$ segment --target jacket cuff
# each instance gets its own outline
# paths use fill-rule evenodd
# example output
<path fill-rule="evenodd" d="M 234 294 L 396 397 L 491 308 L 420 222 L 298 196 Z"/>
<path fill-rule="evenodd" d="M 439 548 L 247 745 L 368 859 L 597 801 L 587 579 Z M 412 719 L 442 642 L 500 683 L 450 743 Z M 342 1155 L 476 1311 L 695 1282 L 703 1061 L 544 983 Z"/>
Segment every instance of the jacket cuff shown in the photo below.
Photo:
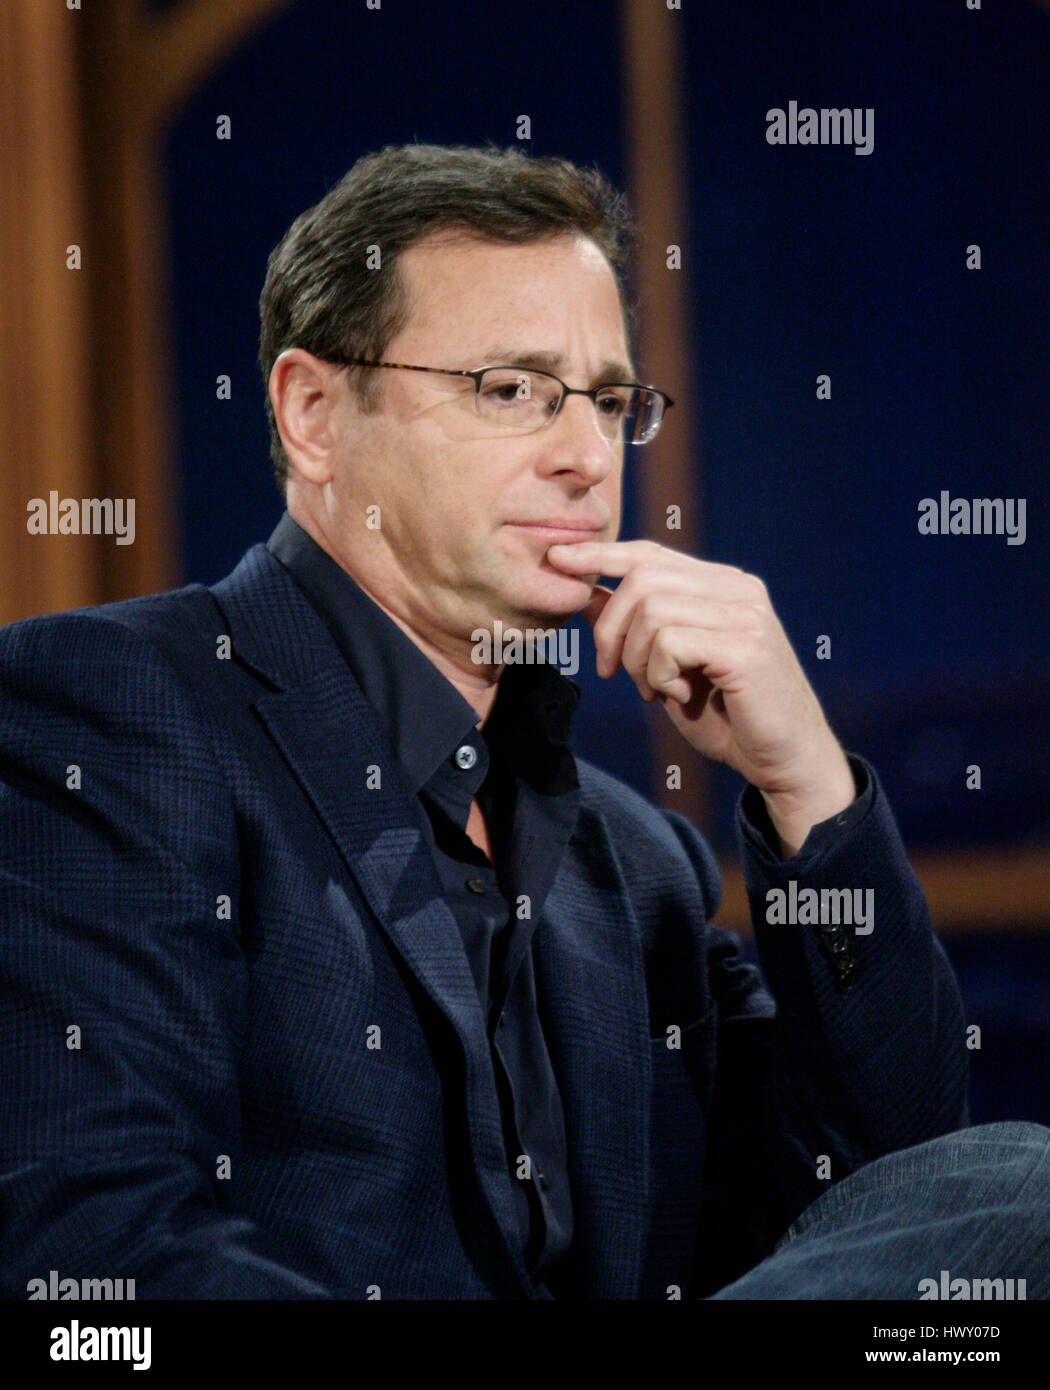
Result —
<path fill-rule="evenodd" d="M 803 844 L 790 860 L 784 860 L 780 853 L 780 840 L 768 814 L 764 799 L 758 788 L 749 783 L 738 800 L 736 811 L 736 828 L 742 854 L 748 850 L 765 866 L 788 864 L 798 867 L 823 854 L 857 827 L 870 813 L 874 798 L 874 773 L 869 764 L 857 754 L 847 752 L 846 756 L 853 776 L 856 793 L 856 799 L 842 811 L 811 828 Z"/>

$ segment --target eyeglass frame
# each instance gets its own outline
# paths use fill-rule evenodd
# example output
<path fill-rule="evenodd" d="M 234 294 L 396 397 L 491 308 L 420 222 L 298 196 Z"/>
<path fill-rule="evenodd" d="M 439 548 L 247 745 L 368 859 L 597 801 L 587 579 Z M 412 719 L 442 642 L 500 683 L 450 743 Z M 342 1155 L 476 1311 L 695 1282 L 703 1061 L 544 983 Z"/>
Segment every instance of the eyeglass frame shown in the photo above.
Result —
<path fill-rule="evenodd" d="M 477 405 L 482 377 L 489 371 L 511 371 L 523 374 L 540 374 L 557 382 L 562 390 L 557 406 L 550 416 L 533 430 L 520 431 L 523 435 L 538 432 L 548 426 L 558 415 L 567 396 L 571 394 L 586 395 L 597 408 L 597 394 L 612 387 L 624 387 L 651 392 L 661 398 L 663 405 L 656 431 L 645 440 L 620 440 L 621 444 L 629 444 L 639 447 L 652 441 L 658 433 L 667 410 L 674 405 L 673 399 L 659 389 L 637 382 L 606 382 L 590 389 L 570 387 L 552 372 L 538 368 L 532 368 L 518 364 L 496 364 L 472 370 L 435 368 L 427 366 L 336 357 L 326 359 L 343 366 L 356 366 L 368 368 L 392 368 L 466 377 L 473 380 L 475 408 L 482 418 Z"/>

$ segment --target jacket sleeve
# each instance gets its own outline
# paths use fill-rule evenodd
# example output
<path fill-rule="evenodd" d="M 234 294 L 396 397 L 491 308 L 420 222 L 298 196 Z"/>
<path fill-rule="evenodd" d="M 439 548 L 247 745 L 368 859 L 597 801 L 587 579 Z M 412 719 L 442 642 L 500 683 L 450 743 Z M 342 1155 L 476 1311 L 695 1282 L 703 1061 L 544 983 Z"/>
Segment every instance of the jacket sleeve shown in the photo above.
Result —
<path fill-rule="evenodd" d="M 817 826 L 793 859 L 779 861 L 743 811 L 748 805 L 757 821 L 755 788 L 745 791 L 738 810 L 738 832 L 760 970 L 743 960 L 738 936 L 717 927 L 707 927 L 707 974 L 717 1032 L 716 1077 L 709 1118 L 704 1211 L 697 1244 L 696 1296 L 706 1296 L 764 1259 L 795 1218 L 831 1184 L 881 1155 L 923 1142 L 968 1124 L 965 1019 L 954 973 L 931 928 L 927 904 L 910 864 L 884 793 L 871 766 L 854 755 L 851 759 L 859 785 L 868 785 L 842 826 Z M 715 901 L 721 890 L 710 849 L 682 817 L 671 814 Z M 846 914 L 844 888 L 871 918 L 827 933 L 828 920 Z M 844 952 L 854 965 L 845 987 L 839 977 Z M 816 890 L 807 909 L 802 889 Z"/>
<path fill-rule="evenodd" d="M 4 1295 L 24 1298 L 33 1278 L 135 1278 L 137 1298 L 308 1298 L 332 1296 L 295 1267 L 293 1252 L 277 1248 L 265 1230 L 226 1208 L 223 1158 L 236 1165 L 240 1132 L 238 1062 L 246 1015 L 247 970 L 236 928 L 241 869 L 233 804 L 204 714 L 191 691 L 150 643 L 114 621 L 87 612 L 17 623 L 0 634 L 0 1283 Z"/>

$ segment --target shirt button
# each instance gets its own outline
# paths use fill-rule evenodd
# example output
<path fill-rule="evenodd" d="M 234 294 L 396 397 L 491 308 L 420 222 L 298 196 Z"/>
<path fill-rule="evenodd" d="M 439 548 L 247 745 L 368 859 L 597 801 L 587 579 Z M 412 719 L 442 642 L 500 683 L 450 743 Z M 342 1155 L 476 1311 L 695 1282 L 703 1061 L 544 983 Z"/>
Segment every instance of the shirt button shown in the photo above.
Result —
<path fill-rule="evenodd" d="M 537 1171 L 537 1180 L 541 1188 L 545 1191 L 549 1190 L 550 1184 L 544 1173 Z"/>
<path fill-rule="evenodd" d="M 463 770 L 469 770 L 476 764 L 478 755 L 476 749 L 472 746 L 468 744 L 464 744 L 457 749 L 455 755 L 455 760 L 458 767 Z"/>
<path fill-rule="evenodd" d="M 498 1019 L 498 1027 L 503 1029 L 506 1025 L 506 1017 L 505 1013 L 501 1012 Z"/>
<path fill-rule="evenodd" d="M 476 878 L 468 878 L 465 882 L 467 889 L 473 893 L 480 895 L 485 894 L 487 890 L 486 885 L 483 880 Z"/>

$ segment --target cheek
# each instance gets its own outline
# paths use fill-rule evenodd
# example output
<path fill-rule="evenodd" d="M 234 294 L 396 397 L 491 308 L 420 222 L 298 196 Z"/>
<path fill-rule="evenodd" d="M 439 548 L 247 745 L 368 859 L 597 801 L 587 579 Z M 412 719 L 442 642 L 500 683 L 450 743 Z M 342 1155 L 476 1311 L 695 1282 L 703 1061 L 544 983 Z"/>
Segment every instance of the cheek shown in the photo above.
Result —
<path fill-rule="evenodd" d="M 514 515 L 514 477 L 508 477 L 505 469 L 500 470 L 499 461 L 488 454 L 480 459 L 464 458 L 461 450 L 458 456 L 438 467 L 432 463 L 427 487 L 420 490 L 420 506 L 428 509 L 429 524 L 436 529 L 441 525 L 440 518 L 446 518 L 459 532 L 480 536 L 490 534 L 500 519 Z"/>
<path fill-rule="evenodd" d="M 610 518 L 610 529 L 614 534 L 618 534 L 622 509 L 622 477 L 619 473 L 614 476 L 610 476 L 601 486 L 600 490 L 609 512 Z"/>
<path fill-rule="evenodd" d="M 472 565 L 491 545 L 491 503 L 476 485 L 470 486 L 469 474 L 461 472 L 457 475 L 435 473 L 430 473 L 425 481 L 411 480 L 407 493 L 398 499 L 405 517 L 412 519 L 402 530 L 404 542 L 419 553 L 428 555 L 439 567 Z"/>

